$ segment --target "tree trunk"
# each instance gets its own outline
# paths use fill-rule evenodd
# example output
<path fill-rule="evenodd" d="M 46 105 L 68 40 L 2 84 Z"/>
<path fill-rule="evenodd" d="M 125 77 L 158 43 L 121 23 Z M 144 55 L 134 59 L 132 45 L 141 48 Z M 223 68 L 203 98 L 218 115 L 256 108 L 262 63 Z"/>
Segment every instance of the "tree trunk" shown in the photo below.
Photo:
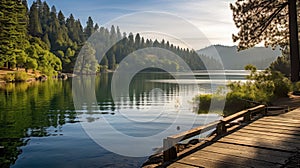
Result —
<path fill-rule="evenodd" d="M 299 45 L 298 34 L 297 15 L 297 10 L 296 1 L 298 0 L 289 0 L 289 23 L 290 41 L 290 52 L 291 70 L 291 78 L 292 82 L 296 82 L 299 81 L 299 74 L 300 70 L 299 61 Z"/>
<path fill-rule="evenodd" d="M 11 63 L 9 62 L 7 62 L 7 65 L 8 69 L 11 69 Z"/>

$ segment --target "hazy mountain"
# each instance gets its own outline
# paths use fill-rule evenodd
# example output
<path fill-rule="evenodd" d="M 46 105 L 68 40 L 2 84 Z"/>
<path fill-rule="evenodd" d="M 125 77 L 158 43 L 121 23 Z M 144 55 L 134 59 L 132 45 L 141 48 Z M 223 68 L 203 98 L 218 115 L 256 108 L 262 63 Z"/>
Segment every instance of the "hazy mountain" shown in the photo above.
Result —
<path fill-rule="evenodd" d="M 225 69 L 244 69 L 244 65 L 251 64 L 255 65 L 258 69 L 264 69 L 269 66 L 271 62 L 275 60 L 277 57 L 281 55 L 281 51 L 279 49 L 273 50 L 270 48 L 260 47 L 256 47 L 238 52 L 237 50 L 237 46 L 227 46 L 217 45 L 214 45 L 198 50 L 198 54 L 202 54 L 208 56 L 217 60 L 221 60 Z"/>

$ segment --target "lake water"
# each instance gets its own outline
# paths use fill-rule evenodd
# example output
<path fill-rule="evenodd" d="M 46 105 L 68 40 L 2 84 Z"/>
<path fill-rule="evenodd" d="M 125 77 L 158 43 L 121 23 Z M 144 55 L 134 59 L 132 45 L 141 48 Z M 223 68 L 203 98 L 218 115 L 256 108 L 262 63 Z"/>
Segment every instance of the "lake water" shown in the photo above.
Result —
<path fill-rule="evenodd" d="M 5 146 L 5 153 L 0 159 L 0 167 L 10 165 L 15 168 L 32 167 L 140 167 L 150 154 L 154 153 L 156 148 L 160 148 L 164 137 L 201 125 L 220 119 L 220 115 L 215 113 L 203 114 L 197 114 L 196 110 L 197 106 L 192 100 L 195 95 L 214 92 L 224 81 L 223 73 L 213 72 L 211 76 L 203 72 L 197 72 L 195 82 L 193 74 L 178 74 L 174 77 L 166 73 L 144 73 L 137 74 L 131 81 L 126 95 L 118 92 L 117 96 L 112 94 L 111 82 L 113 74 L 109 73 L 94 77 L 69 79 L 65 81 L 48 81 L 41 83 L 8 84 L 5 88 L 1 87 L 0 96 L 0 146 Z M 243 80 L 246 73 L 242 71 L 227 72 L 227 78 L 234 80 Z M 74 89 L 74 83 L 79 82 L 81 87 L 88 87 L 87 92 Z M 94 94 L 96 99 L 88 100 Z"/>

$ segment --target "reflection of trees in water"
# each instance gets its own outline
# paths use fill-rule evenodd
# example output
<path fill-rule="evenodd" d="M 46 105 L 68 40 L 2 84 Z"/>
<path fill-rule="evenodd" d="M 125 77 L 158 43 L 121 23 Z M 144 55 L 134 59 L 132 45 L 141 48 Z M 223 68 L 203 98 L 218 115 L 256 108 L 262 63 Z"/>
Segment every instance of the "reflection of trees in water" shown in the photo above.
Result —
<path fill-rule="evenodd" d="M 9 84 L 4 88 L 0 88 L 0 104 L 1 102 L 0 111 L 0 146 L 4 146 L 4 153 L 0 161 L 0 167 L 9 167 L 9 165 L 14 163 L 21 151 L 19 148 L 24 145 L 25 145 L 24 138 L 29 137 L 56 136 L 56 135 L 61 135 L 56 132 L 61 132 L 61 126 L 68 122 L 76 122 L 76 113 L 73 106 L 71 92 L 71 86 L 69 82 L 57 81 L 52 81 L 48 81 L 43 83 L 31 83 Z M 52 126 L 55 130 L 52 134 L 46 129 Z"/>
<path fill-rule="evenodd" d="M 2 168 L 8 167 L 12 164 L 14 164 L 17 158 L 17 157 L 21 152 L 21 150 L 19 150 L 19 147 L 25 145 L 26 143 L 22 140 L 19 138 L 0 138 L 0 142 L 1 146 L 4 146 L 5 148 L 3 152 L 3 153 L 0 154 L 0 167 L 4 167 Z"/>
<path fill-rule="evenodd" d="M 135 76 L 131 81 L 129 91 L 129 95 L 124 95 L 113 100 L 111 93 L 111 88 L 112 72 L 107 74 L 101 74 L 101 76 L 96 78 L 96 83 L 95 87 L 96 95 L 97 100 L 100 111 L 114 111 L 121 108 L 132 108 L 135 106 L 147 105 L 150 99 L 159 98 L 154 95 L 158 93 L 154 92 L 160 90 L 163 94 L 168 95 L 173 95 L 178 92 L 178 84 L 157 83 L 153 82 L 149 82 L 150 80 L 165 79 L 173 79 L 173 77 L 168 74 L 164 73 L 140 73 Z M 166 97 L 167 99 L 171 99 L 171 97 Z M 120 92 L 119 95 L 123 95 Z"/>
<path fill-rule="evenodd" d="M 199 86 L 199 85 L 182 84 L 172 83 L 154 82 L 151 80 L 159 80 L 174 79 L 174 77 L 167 73 L 151 73 L 143 72 L 135 75 L 133 79 L 131 80 L 129 88 L 129 95 L 124 95 L 120 92 L 121 97 L 117 97 L 114 101 L 111 94 L 111 82 L 113 74 L 111 73 L 103 74 L 95 78 L 95 88 L 96 96 L 98 104 L 97 104 L 100 111 L 114 111 L 117 109 L 124 109 L 141 108 L 144 106 L 151 106 L 151 102 L 163 102 L 178 101 L 180 94 L 185 94 L 183 96 L 189 96 L 188 94 L 194 93 L 199 91 L 206 93 L 211 93 L 212 91 L 210 84 L 204 85 Z M 162 98 L 164 100 L 157 100 Z"/>

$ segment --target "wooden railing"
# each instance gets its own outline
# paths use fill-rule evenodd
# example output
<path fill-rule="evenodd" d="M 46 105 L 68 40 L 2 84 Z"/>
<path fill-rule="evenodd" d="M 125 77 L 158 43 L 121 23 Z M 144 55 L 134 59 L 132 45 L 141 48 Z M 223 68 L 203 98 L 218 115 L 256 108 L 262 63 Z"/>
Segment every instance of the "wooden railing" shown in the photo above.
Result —
<path fill-rule="evenodd" d="M 245 110 L 241 111 L 229 116 L 224 118 L 221 120 L 210 123 L 209 124 L 198 127 L 192 129 L 175 135 L 169 136 L 163 140 L 163 147 L 164 151 L 163 154 L 164 162 L 170 161 L 177 158 L 176 144 L 181 141 L 194 137 L 202 133 L 215 129 L 218 136 L 225 134 L 227 131 L 227 124 L 228 124 L 237 119 L 242 118 L 243 118 L 243 122 L 247 122 L 251 120 L 253 116 L 259 113 L 265 115 L 266 111 L 266 106 L 264 105 L 258 105 L 258 106 Z"/>

